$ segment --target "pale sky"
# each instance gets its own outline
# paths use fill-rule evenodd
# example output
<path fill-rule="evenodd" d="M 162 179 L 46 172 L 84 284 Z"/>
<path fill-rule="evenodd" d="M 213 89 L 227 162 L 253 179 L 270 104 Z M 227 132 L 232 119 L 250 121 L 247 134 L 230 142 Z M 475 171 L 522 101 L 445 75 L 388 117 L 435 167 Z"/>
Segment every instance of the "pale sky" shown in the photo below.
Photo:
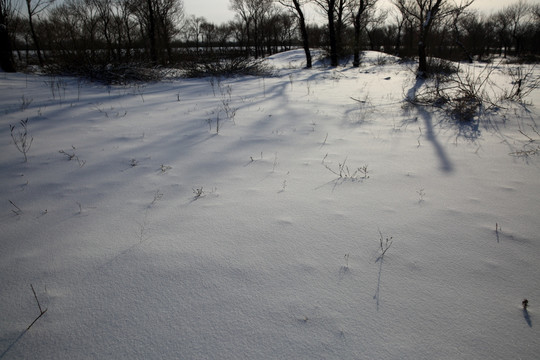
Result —
<path fill-rule="evenodd" d="M 203 16 L 209 21 L 218 24 L 226 22 L 234 18 L 234 13 L 229 8 L 230 0 L 184 0 L 185 11 L 187 15 Z M 505 6 L 517 2 L 517 0 L 476 0 L 471 7 L 489 13 L 493 11 L 499 10 Z M 320 17 L 315 12 L 307 16 L 313 20 Z M 529 3 L 536 4 L 540 4 L 540 0 L 528 0 Z M 390 0 L 380 0 L 387 3 Z"/>

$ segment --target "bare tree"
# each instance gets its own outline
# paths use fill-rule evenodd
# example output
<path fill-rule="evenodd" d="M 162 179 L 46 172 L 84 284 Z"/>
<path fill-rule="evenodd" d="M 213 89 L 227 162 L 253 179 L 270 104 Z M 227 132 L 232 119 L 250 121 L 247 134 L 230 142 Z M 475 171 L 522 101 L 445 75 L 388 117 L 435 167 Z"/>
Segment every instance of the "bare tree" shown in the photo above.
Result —
<path fill-rule="evenodd" d="M 73 1 L 67 2 L 79 19 L 81 31 L 81 37 L 85 40 L 81 43 L 82 47 L 81 51 L 84 53 L 89 49 L 90 57 L 90 62 L 96 62 L 96 54 L 101 53 L 98 51 L 99 45 L 98 39 L 99 37 L 98 30 L 100 19 L 100 17 L 96 8 L 93 3 L 93 0 L 75 0 Z"/>
<path fill-rule="evenodd" d="M 462 0 L 461 4 L 450 3 L 450 0 L 393 0 L 394 5 L 398 8 L 400 12 L 412 22 L 416 28 L 418 39 L 417 49 L 419 61 L 418 75 L 423 76 L 427 75 L 428 71 L 427 60 L 427 55 L 426 51 L 428 38 L 430 34 L 433 24 L 437 21 L 457 12 L 461 12 L 470 5 L 475 0 Z"/>
<path fill-rule="evenodd" d="M 201 28 L 201 34 L 203 38 L 204 46 L 205 46 L 207 50 L 211 48 L 213 44 L 216 40 L 217 34 L 216 29 L 216 25 L 207 21 L 204 21 L 201 25 L 200 30 Z"/>
<path fill-rule="evenodd" d="M 216 31 L 217 40 L 220 47 L 220 50 L 223 50 L 223 48 L 227 47 L 227 44 L 232 37 L 233 31 L 233 25 L 230 23 L 225 23 L 217 26 Z"/>
<path fill-rule="evenodd" d="M 305 18 L 304 14 L 303 7 L 309 1 L 295 0 L 280 0 L 279 3 L 284 6 L 288 8 L 296 17 L 298 21 L 298 25 L 300 30 L 304 52 L 306 57 L 306 68 L 312 68 L 312 58 L 309 47 L 309 38 L 306 26 Z"/>
<path fill-rule="evenodd" d="M 179 21 L 183 16 L 183 4 L 182 0 L 138 0 L 132 4 L 134 12 L 138 19 L 142 33 L 144 38 L 148 39 L 150 59 L 152 63 L 156 64 L 161 57 L 162 62 L 166 62 L 163 53 L 165 50 L 169 61 L 171 58 L 171 43 L 172 39 L 177 32 L 177 28 Z"/>
<path fill-rule="evenodd" d="M 182 0 L 161 0 L 156 2 L 156 13 L 158 22 L 157 31 L 159 42 L 159 46 L 162 51 L 165 50 L 169 61 L 172 59 L 172 48 L 171 44 L 173 39 L 179 32 L 179 26 L 184 17 L 184 9 Z"/>
<path fill-rule="evenodd" d="M 27 11 L 30 30 L 33 41 L 36 48 L 38 59 L 40 66 L 44 66 L 44 60 L 42 54 L 38 37 L 35 30 L 34 23 L 34 17 L 45 10 L 54 3 L 55 0 L 25 0 Z"/>
<path fill-rule="evenodd" d="M 327 24 L 330 52 L 330 56 L 331 66 L 338 66 L 339 55 L 343 55 L 343 43 L 342 39 L 343 33 L 350 16 L 348 9 L 350 5 L 348 4 L 354 0 L 312 0 L 318 7 L 327 19 Z"/>
<path fill-rule="evenodd" d="M 457 19 L 457 23 L 454 22 L 455 30 L 457 33 L 456 40 L 465 51 L 468 58 L 471 59 L 475 54 L 481 61 L 485 53 L 489 53 L 490 48 L 495 48 L 495 33 L 493 21 L 489 21 L 485 15 L 480 13 L 477 11 L 467 11 L 461 18 Z"/>
<path fill-rule="evenodd" d="M 112 36 L 113 16 L 112 0 L 92 0 L 92 6 L 95 7 L 98 18 L 98 28 L 99 36 L 102 37 L 106 44 L 107 56 L 107 62 L 111 61 L 113 54 Z"/>
<path fill-rule="evenodd" d="M 116 44 L 119 58 L 125 56 L 128 61 L 131 57 L 131 53 L 133 49 L 133 31 L 137 26 L 134 20 L 133 14 L 130 3 L 130 0 L 113 0 L 114 15 Z M 126 51 L 122 51 L 123 47 Z"/>
<path fill-rule="evenodd" d="M 392 16 L 393 14 L 394 20 L 395 32 L 389 31 L 394 37 L 393 41 L 394 45 L 394 55 L 401 56 L 402 39 L 402 35 L 405 31 L 406 26 L 408 18 L 404 16 L 398 11 L 391 11 Z"/>
<path fill-rule="evenodd" d="M 238 16 L 244 24 L 247 37 L 246 51 L 248 55 L 250 52 L 251 40 L 255 48 L 255 58 L 259 57 L 263 53 L 262 46 L 262 38 L 261 29 L 265 19 L 273 4 L 273 0 L 230 0 L 230 8 L 237 13 Z"/>
<path fill-rule="evenodd" d="M 354 34 L 353 55 L 354 56 L 353 63 L 353 67 L 359 67 L 360 63 L 360 48 L 361 30 L 365 25 L 371 12 L 374 10 L 377 0 L 355 0 L 349 2 L 348 6 L 352 16 L 354 30 Z"/>
<path fill-rule="evenodd" d="M 336 23 L 335 19 L 336 7 L 336 1 L 340 0 L 314 0 L 314 2 L 322 11 L 325 15 L 327 19 L 328 34 L 329 38 L 330 52 L 330 56 L 331 66 L 338 66 L 338 38 L 336 34 Z"/>
<path fill-rule="evenodd" d="M 237 17 L 240 19 L 240 22 L 236 28 L 237 32 L 236 38 L 241 41 L 245 33 L 245 42 L 246 50 L 246 54 L 248 57 L 250 53 L 251 31 L 251 27 L 252 17 L 250 13 L 248 5 L 246 0 L 230 0 L 230 9 L 236 12 Z M 237 31 L 240 30 L 240 33 Z"/>
<path fill-rule="evenodd" d="M 83 34 L 87 34 L 84 30 L 79 2 L 73 1 L 65 1 L 65 2 L 51 10 L 48 18 L 50 26 L 48 28 L 49 48 L 59 51 L 64 60 L 68 59 L 78 61 L 87 57 L 86 51 L 90 43 L 83 40 Z"/>
<path fill-rule="evenodd" d="M 14 10 L 12 6 L 12 2 L 9 0 L 0 0 L 0 66 L 4 71 L 9 72 L 15 72 L 16 70 L 13 58 L 10 34 L 10 26 L 9 22 L 14 16 Z"/>
<path fill-rule="evenodd" d="M 503 11 L 496 13 L 494 17 L 490 21 L 493 25 L 494 31 L 496 35 L 499 51 L 499 55 L 506 57 L 508 55 L 508 51 L 511 45 L 511 41 L 509 33 L 510 21 L 506 16 Z"/>
<path fill-rule="evenodd" d="M 187 41 L 191 41 L 194 43 L 196 51 L 199 51 L 201 37 L 203 31 L 202 26 L 207 22 L 206 18 L 202 17 L 198 17 L 192 14 L 186 21 L 186 30 L 185 35 Z"/>
<path fill-rule="evenodd" d="M 460 21 L 462 16 L 461 12 L 455 12 L 452 17 L 452 28 L 454 40 L 458 47 L 462 49 L 462 50 L 466 56 L 469 63 L 473 63 L 473 57 L 471 53 L 467 48 L 463 40 L 462 32 L 466 31 L 463 25 L 467 23 Z M 470 17 L 475 17 L 472 13 Z"/>
<path fill-rule="evenodd" d="M 508 6 L 502 10 L 502 14 L 507 19 L 509 26 L 509 33 L 513 41 L 513 45 L 516 55 L 520 55 L 523 47 L 523 39 L 528 28 L 534 20 L 532 15 L 534 15 L 532 6 L 523 0 L 519 0 L 518 2 Z"/>

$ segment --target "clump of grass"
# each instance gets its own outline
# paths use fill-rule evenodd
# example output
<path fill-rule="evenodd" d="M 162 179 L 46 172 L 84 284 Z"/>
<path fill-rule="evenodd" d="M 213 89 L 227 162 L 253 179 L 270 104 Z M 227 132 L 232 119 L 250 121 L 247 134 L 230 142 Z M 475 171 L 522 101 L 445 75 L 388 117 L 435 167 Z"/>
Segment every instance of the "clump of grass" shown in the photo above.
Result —
<path fill-rule="evenodd" d="M 365 180 L 369 178 L 369 174 L 368 165 L 366 164 L 351 171 L 346 163 L 348 158 L 347 156 L 342 163 L 338 163 L 338 165 L 336 169 L 331 168 L 325 161 L 328 154 L 326 154 L 322 161 L 322 165 L 328 170 L 332 173 L 336 175 L 339 179 L 348 180 L 356 180 L 360 179 Z"/>
<path fill-rule="evenodd" d="M 194 194 L 194 200 L 196 200 L 202 197 L 205 193 L 202 186 L 201 187 L 192 189 Z"/>

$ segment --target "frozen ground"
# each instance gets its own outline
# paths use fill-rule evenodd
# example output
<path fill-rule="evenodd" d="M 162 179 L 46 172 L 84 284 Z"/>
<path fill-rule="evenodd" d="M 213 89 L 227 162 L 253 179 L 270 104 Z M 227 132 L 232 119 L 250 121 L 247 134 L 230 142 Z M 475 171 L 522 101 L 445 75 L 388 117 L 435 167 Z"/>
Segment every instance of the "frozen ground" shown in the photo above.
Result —
<path fill-rule="evenodd" d="M 512 103 L 482 118 L 478 127 L 458 126 L 439 110 L 407 106 L 402 99 L 416 83 L 408 64 L 397 64 L 392 57 L 382 64 L 380 53 L 367 53 L 360 70 L 351 67 L 302 69 L 302 52 L 291 52 L 271 57 L 277 76 L 224 79 L 182 79 L 129 87 L 79 83 L 76 79 L 0 73 L 0 309 L 0 359 L 536 359 L 540 351 L 540 168 L 538 122 L 539 90 L 532 93 L 527 107 Z M 29 162 L 14 145 L 9 128 L 28 118 Z M 510 86 L 508 77 L 495 73 L 498 86 Z M 31 285 L 45 314 L 26 330 L 40 313 Z M 523 298 L 529 299 L 528 312 L 521 308 Z"/>

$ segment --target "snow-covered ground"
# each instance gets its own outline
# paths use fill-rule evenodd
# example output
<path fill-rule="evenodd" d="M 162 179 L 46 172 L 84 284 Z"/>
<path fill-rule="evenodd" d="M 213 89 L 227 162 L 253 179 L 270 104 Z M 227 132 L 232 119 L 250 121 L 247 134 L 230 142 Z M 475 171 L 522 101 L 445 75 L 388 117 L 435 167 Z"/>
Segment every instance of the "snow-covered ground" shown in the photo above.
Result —
<path fill-rule="evenodd" d="M 276 76 L 223 79 L 180 79 L 136 86 L 103 86 L 68 78 L 0 73 L 0 359 L 537 359 L 540 353 L 540 168 L 538 121 L 539 90 L 530 94 L 528 107 L 512 103 L 482 118 L 478 128 L 455 125 L 441 110 L 408 106 L 402 99 L 416 83 L 409 65 L 396 63 L 392 57 L 383 65 L 379 53 L 367 53 L 360 70 L 347 66 L 334 69 L 317 64 L 312 70 L 302 69 L 302 51 L 276 55 L 268 60 L 276 69 Z M 15 135 L 28 118 L 28 163 L 12 142 L 9 124 L 15 125 Z M 497 76 L 499 87 L 511 86 L 508 77 Z M 40 313 L 31 285 L 45 313 L 26 331 Z M 526 312 L 520 304 L 525 297 L 530 301 Z"/>

